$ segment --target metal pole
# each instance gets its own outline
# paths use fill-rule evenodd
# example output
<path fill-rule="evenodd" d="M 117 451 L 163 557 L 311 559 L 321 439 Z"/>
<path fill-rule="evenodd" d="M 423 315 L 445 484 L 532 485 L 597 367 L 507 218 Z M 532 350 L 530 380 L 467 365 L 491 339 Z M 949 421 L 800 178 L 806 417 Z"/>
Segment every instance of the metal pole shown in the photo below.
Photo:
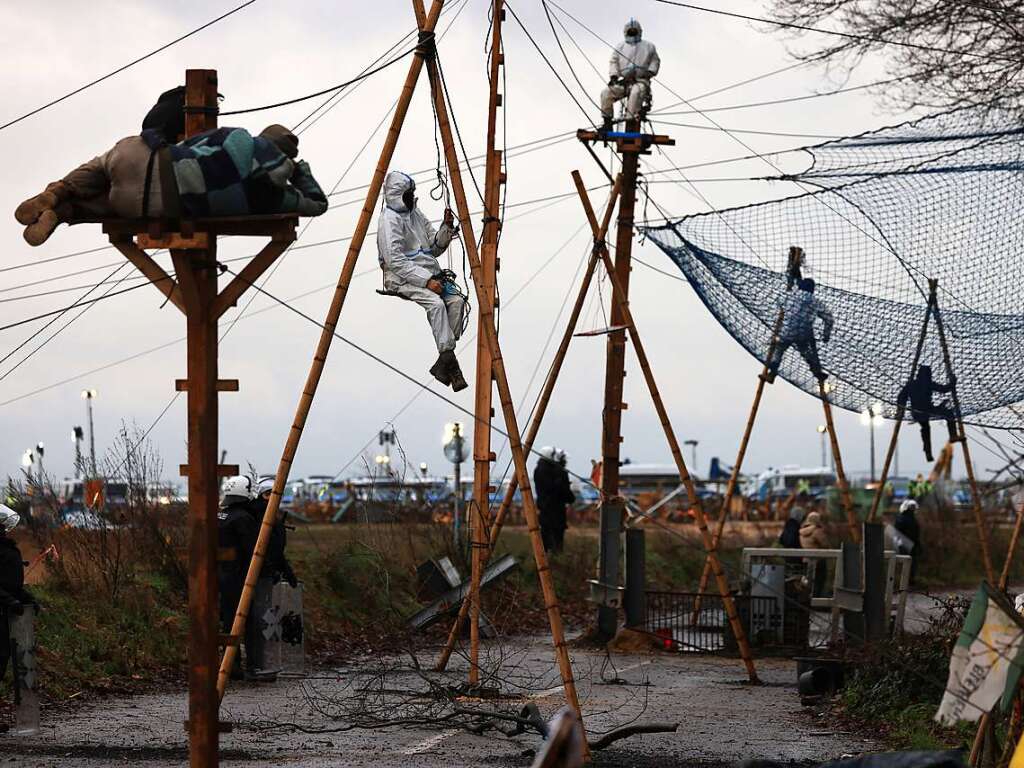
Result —
<path fill-rule="evenodd" d="M 598 259 L 595 246 L 583 276 L 578 293 L 559 346 L 556 352 L 537 403 L 535 414 L 529 425 L 524 441 L 524 451 L 527 455 L 531 452 L 544 417 L 586 299 Z M 518 486 L 518 478 L 513 474 L 491 528 L 489 547 L 483 564 L 485 568 L 493 550 Z M 451 629 L 444 649 L 436 665 L 438 672 L 445 669 L 456 644 L 459 632 L 468 613 L 468 603 L 464 600 L 458 615 Z M 617 177 L 612 189 L 603 220 L 599 228 L 600 240 L 604 239 L 618 199 L 621 177 Z"/>
<path fill-rule="evenodd" d="M 826 456 L 825 433 L 826 430 L 821 430 L 819 434 L 820 438 L 821 465 L 823 468 L 827 466 Z"/>
<path fill-rule="evenodd" d="M 439 129 L 459 214 L 467 258 L 470 265 L 480 313 L 487 315 L 484 327 L 489 345 L 498 397 L 502 410 L 510 450 L 517 475 L 534 558 L 551 629 L 553 645 L 568 705 L 575 711 L 582 725 L 582 715 L 571 663 L 568 654 L 558 598 L 540 533 L 538 513 L 531 487 L 519 428 L 493 315 L 485 300 L 481 262 L 476 243 L 471 216 L 467 201 L 446 104 L 439 80 L 436 62 L 428 58 L 427 66 Z M 413 0 L 419 18 L 422 14 L 422 0 Z M 584 753 L 589 756 L 589 749 L 584 741 Z"/>
<path fill-rule="evenodd" d="M 279 465 L 233 624 L 231 634 L 239 637 L 243 633 L 256 581 L 262 568 L 271 531 L 277 518 L 281 498 L 327 358 L 363 242 L 374 214 L 386 172 L 392 158 L 424 60 L 423 52 L 418 51 L 411 61 L 406 80 L 396 105 L 394 114 L 352 238 L 299 402 Z M 223 698 L 231 668 L 237 655 L 237 646 L 227 645 L 217 680 L 217 695 Z M 422 30 L 432 32 L 442 9 L 443 0 L 434 0 Z"/>
<path fill-rule="evenodd" d="M 454 462 L 454 491 L 455 493 L 453 507 L 453 530 L 454 542 L 457 549 L 461 550 L 461 513 L 462 494 L 461 471 L 461 460 Z M 456 446 L 457 456 L 461 458 L 462 452 L 461 426 L 456 422 L 454 425 L 454 439 Z"/>
<path fill-rule="evenodd" d="M 94 424 L 92 399 L 94 398 L 90 389 L 87 394 L 87 410 L 89 430 L 90 454 L 91 477 L 95 479 L 97 475 Z"/>
<path fill-rule="evenodd" d="M 503 61 L 502 44 L 503 0 L 492 0 L 491 39 L 484 204 L 485 211 L 480 255 L 482 284 L 478 293 L 486 305 L 478 315 L 473 447 L 474 455 L 474 478 L 471 526 L 472 541 L 470 601 L 470 652 L 468 681 L 471 686 L 479 684 L 479 646 L 480 590 L 484 554 L 487 548 L 490 519 L 491 431 L 493 412 L 493 364 L 483 325 L 496 307 L 497 248 L 501 225 L 500 216 L 501 185 L 504 180 L 501 152 L 496 147 L 497 111 L 503 101 L 498 89 Z"/>
<path fill-rule="evenodd" d="M 618 275 L 605 246 L 601 244 L 599 253 L 613 287 L 613 297 L 619 297 L 617 303 L 621 317 L 628 329 L 639 364 L 681 480 L 687 489 L 690 503 L 695 509 L 697 522 L 729 623 L 732 629 L 751 683 L 759 683 L 745 631 L 739 618 L 727 579 L 716 552 L 713 538 L 708 528 L 706 518 L 692 478 L 686 466 L 679 443 L 669 418 L 633 317 Z M 581 201 L 593 226 L 594 219 L 588 195 L 578 172 L 574 171 L 573 176 Z"/>
<path fill-rule="evenodd" d="M 875 419 L 869 408 L 869 431 L 870 435 L 869 439 L 870 443 L 870 474 L 871 482 L 875 482 Z"/>
<path fill-rule="evenodd" d="M 600 527 L 599 583 L 616 586 L 620 581 L 618 543 L 622 528 L 621 506 L 613 503 L 619 494 L 621 431 L 625 369 L 625 353 L 626 335 L 624 330 L 613 330 L 608 334 L 602 419 L 602 469 Z M 624 325 L 621 303 L 628 301 L 637 177 L 640 147 L 622 151 L 621 188 L 616 233 L 615 273 L 618 278 L 610 314 L 611 328 Z M 601 604 L 597 612 L 598 634 L 610 639 L 618 629 L 618 610 Z M 626 132 L 639 132 L 639 120 L 628 120 L 625 127 Z M 608 547 L 611 541 L 617 542 L 615 547 Z"/>

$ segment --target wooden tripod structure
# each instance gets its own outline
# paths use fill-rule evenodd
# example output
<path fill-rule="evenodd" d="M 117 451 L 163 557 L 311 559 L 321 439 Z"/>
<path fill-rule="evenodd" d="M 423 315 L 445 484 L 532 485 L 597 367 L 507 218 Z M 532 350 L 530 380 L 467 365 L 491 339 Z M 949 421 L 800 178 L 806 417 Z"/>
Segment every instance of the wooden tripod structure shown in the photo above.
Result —
<path fill-rule="evenodd" d="M 734 464 L 726 487 L 714 533 L 713 548 L 716 553 L 723 537 L 731 502 L 734 497 L 765 387 L 769 383 L 769 362 L 773 356 L 784 317 L 781 308 L 774 324 L 765 363 L 759 375 L 754 397 Z M 819 395 L 822 405 L 836 470 L 836 480 L 840 493 L 840 500 L 843 507 L 852 542 L 858 543 L 860 539 L 860 527 L 844 468 L 828 395 L 830 391 L 826 382 L 819 380 Z M 693 611 L 694 621 L 700 610 L 701 596 L 707 588 L 711 571 L 710 556 L 704 566 Z"/>
<path fill-rule="evenodd" d="M 990 584 L 996 583 L 989 542 L 981 502 L 981 496 L 978 488 L 963 421 L 952 361 L 944 326 L 937 299 L 938 280 L 929 280 L 929 295 L 927 307 L 911 370 L 911 378 L 916 374 L 928 328 L 930 319 L 934 318 L 948 380 L 951 384 L 951 394 L 956 421 L 957 433 L 949 442 L 960 443 L 972 497 L 972 511 L 975 519 L 986 577 Z M 895 453 L 898 437 L 905 415 L 905 404 L 899 403 L 893 431 L 886 454 L 878 487 L 867 520 L 874 521 L 883 493 L 891 462 Z M 1008 568 L 1014 552 L 1010 549 L 1004 571 L 1008 576 Z M 1012 543 L 1015 547 L 1017 536 Z"/>
<path fill-rule="evenodd" d="M 681 480 L 687 489 L 691 502 L 697 510 L 697 520 L 729 621 L 738 643 L 741 655 L 751 682 L 759 682 L 744 628 L 739 618 L 724 572 L 712 546 L 712 539 L 696 493 L 696 488 L 686 466 L 678 440 L 673 429 L 643 345 L 616 270 L 609 255 L 605 237 L 623 185 L 622 175 L 616 178 L 602 220 L 598 221 L 579 172 L 575 170 L 572 175 L 593 235 L 594 243 L 590 258 L 568 321 L 538 400 L 536 412 L 527 432 L 526 447 L 531 447 L 539 430 L 586 299 L 598 262 L 602 265 L 613 286 L 619 312 L 631 340 Z M 467 611 L 463 606 L 452 627 L 445 647 L 438 661 L 437 668 L 444 669 L 454 648 Z M 514 479 L 505 494 L 496 516 L 490 539 L 492 552 L 516 489 Z"/>
<path fill-rule="evenodd" d="M 280 463 L 232 629 L 232 636 L 243 633 L 257 578 L 262 567 L 271 528 L 276 520 L 282 492 L 321 376 L 359 255 L 421 71 L 427 69 L 434 106 L 473 280 L 483 330 L 515 468 L 544 601 L 550 624 L 555 655 L 563 683 L 567 702 L 582 720 L 579 701 L 565 639 L 559 604 L 540 534 L 537 509 L 531 489 L 524 451 L 495 324 L 493 304 L 487 300 L 483 268 L 463 183 L 445 98 L 434 54 L 433 32 L 443 6 L 443 0 L 433 0 L 429 13 L 425 11 L 422 0 L 412 0 L 422 41 L 412 61 L 346 257 Z M 227 645 L 216 685 L 222 697 L 237 651 L 237 645 Z"/>
<path fill-rule="evenodd" d="M 188 462 L 179 469 L 188 480 L 189 508 L 189 720 L 190 765 L 194 768 L 212 768 L 218 764 L 218 732 L 229 725 L 218 722 L 217 675 L 219 642 L 236 649 L 239 633 L 219 637 L 217 568 L 218 552 L 217 523 L 220 477 L 240 473 L 237 465 L 218 465 L 218 392 L 239 390 L 239 381 L 218 379 L 218 320 L 295 240 L 296 214 L 174 221 L 146 220 L 109 220 L 102 224 L 113 245 L 185 315 L 187 324 L 187 378 L 176 380 L 176 390 L 188 394 Z M 197 69 L 186 71 L 186 137 L 217 127 L 217 71 Z M 270 242 L 218 293 L 217 235 L 270 237 Z M 144 250 L 170 248 L 175 274 L 172 279 Z"/>

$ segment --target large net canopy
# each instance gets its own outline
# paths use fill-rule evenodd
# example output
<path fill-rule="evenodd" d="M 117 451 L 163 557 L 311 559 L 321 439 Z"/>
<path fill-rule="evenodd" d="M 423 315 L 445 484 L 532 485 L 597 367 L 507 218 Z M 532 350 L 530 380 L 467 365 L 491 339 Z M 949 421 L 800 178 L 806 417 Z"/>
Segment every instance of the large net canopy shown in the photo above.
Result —
<path fill-rule="evenodd" d="M 788 251 L 792 244 L 805 250 L 803 274 L 816 280 L 815 296 L 834 316 L 834 329 L 827 344 L 818 330 L 817 348 L 837 406 L 859 412 L 880 402 L 884 416 L 895 418 L 899 392 L 911 375 L 914 354 L 925 319 L 930 279 L 938 280 L 937 301 L 946 333 L 962 413 L 967 423 L 1004 428 L 1024 427 L 1024 366 L 1024 128 L 999 109 L 972 107 L 806 148 L 812 160 L 806 171 L 779 177 L 799 184 L 802 194 L 765 203 L 689 216 L 644 231 L 673 259 L 713 315 L 755 358 L 765 361 L 780 307 L 787 295 Z M 805 391 L 818 394 L 818 382 L 795 346 L 785 351 L 778 374 Z M 946 381 L 942 347 L 934 319 L 929 324 L 920 363 L 932 366 L 937 381 Z"/>

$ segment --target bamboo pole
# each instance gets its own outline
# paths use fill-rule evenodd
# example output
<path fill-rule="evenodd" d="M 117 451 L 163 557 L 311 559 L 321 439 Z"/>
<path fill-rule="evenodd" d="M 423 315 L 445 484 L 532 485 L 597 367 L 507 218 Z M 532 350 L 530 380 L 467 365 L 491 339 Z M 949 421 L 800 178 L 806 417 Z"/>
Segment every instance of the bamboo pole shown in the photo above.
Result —
<path fill-rule="evenodd" d="M 837 484 L 839 486 L 841 502 L 845 511 L 852 541 L 856 543 L 860 543 L 860 528 L 842 461 L 838 440 L 835 430 L 830 403 L 824 380 L 819 380 L 819 392 L 822 403 L 834 461 L 836 470 Z"/>
<path fill-rule="evenodd" d="M 598 259 L 596 244 L 593 249 L 574 305 L 537 403 L 535 414 L 529 425 L 524 441 L 524 451 L 527 455 L 531 452 L 544 417 L 587 296 Z M 489 547 L 484 553 L 482 568 L 486 568 L 492 554 L 508 511 L 511 507 L 518 484 L 517 477 L 512 476 L 490 530 Z M 469 610 L 468 602 L 464 600 L 447 638 L 446 644 L 435 666 L 437 671 L 442 671 L 446 668 Z M 605 237 L 618 197 L 621 177 L 616 178 L 599 231 L 601 241 Z"/>
<path fill-rule="evenodd" d="M 952 363 L 940 310 L 936 299 L 934 313 L 947 374 L 947 379 L 951 384 L 951 393 L 958 431 L 958 440 L 961 442 L 965 465 L 972 494 L 972 506 L 979 537 L 986 577 L 990 584 L 995 582 L 994 573 L 987 532 L 981 506 L 981 499 L 978 489 L 966 433 L 963 422 L 961 408 Z"/>
<path fill-rule="evenodd" d="M 769 362 L 773 356 L 784 313 L 780 308 L 773 330 L 767 356 L 761 373 L 758 378 L 758 382 L 754 398 L 734 465 L 724 495 L 715 529 L 713 543 L 715 552 L 717 552 L 723 536 L 729 508 L 737 486 L 739 477 L 766 383 Z M 691 618 L 691 624 L 696 624 L 701 607 L 702 595 L 707 588 L 711 573 L 710 559 L 706 557 Z"/>
<path fill-rule="evenodd" d="M 613 296 L 619 296 L 619 309 L 626 323 L 635 352 L 681 479 L 687 490 L 690 500 L 696 511 L 697 521 L 729 622 L 735 637 L 751 683 L 759 683 L 746 634 L 738 615 L 724 571 L 715 551 L 714 544 L 694 483 L 685 463 L 679 443 L 669 418 L 627 300 L 621 298 L 624 294 L 606 246 L 602 244 L 600 248 L 600 256 L 613 287 Z M 574 170 L 573 177 L 578 193 L 589 218 L 593 223 L 592 207 L 581 176 Z"/>
<path fill-rule="evenodd" d="M 874 522 L 884 490 L 891 462 L 894 456 L 900 431 L 905 414 L 905 400 L 898 403 L 893 432 L 886 454 L 882 469 L 879 485 L 876 489 L 866 522 Z M 912 364 L 910 374 L 912 379 L 916 374 L 936 297 L 936 281 L 929 280 L 929 294 L 925 316 Z"/>
<path fill-rule="evenodd" d="M 481 314 L 486 315 L 484 326 L 493 364 L 495 379 L 511 452 L 521 492 L 532 548 L 551 629 L 553 643 L 567 702 L 583 723 L 582 714 L 565 638 L 559 603 L 540 533 L 538 513 L 532 491 L 514 405 L 492 311 L 484 300 L 481 262 L 465 192 L 446 104 L 435 61 L 429 58 L 426 63 L 438 124 L 463 233 L 463 239 Z M 422 8 L 422 0 L 413 0 L 415 6 Z M 589 758 L 589 748 L 584 751 Z"/>
<path fill-rule="evenodd" d="M 230 634 L 240 638 L 243 634 L 256 583 L 262 568 L 271 531 L 277 518 L 281 498 L 326 361 L 364 239 L 374 213 L 387 169 L 391 161 L 425 58 L 420 50 L 413 58 L 402 90 L 348 250 L 302 393 L 277 471 L 270 499 L 262 521 L 258 537 Z M 217 682 L 218 697 L 222 700 L 239 647 L 235 644 L 228 644 L 222 659 Z M 423 30 L 432 32 L 440 15 L 445 0 L 433 0 L 429 16 L 424 19 Z"/>

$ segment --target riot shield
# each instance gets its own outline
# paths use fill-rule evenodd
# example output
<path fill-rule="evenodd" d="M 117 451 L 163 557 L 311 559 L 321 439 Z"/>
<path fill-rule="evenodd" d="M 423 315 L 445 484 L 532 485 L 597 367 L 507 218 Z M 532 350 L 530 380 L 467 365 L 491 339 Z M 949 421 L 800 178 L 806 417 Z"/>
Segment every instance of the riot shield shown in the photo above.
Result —
<path fill-rule="evenodd" d="M 271 611 L 274 627 L 273 637 L 267 636 L 267 657 L 276 661 L 283 675 L 301 676 L 305 674 L 304 630 L 303 609 L 303 584 L 293 587 L 284 580 L 274 585 Z M 268 619 L 268 631 L 270 623 Z"/>
<path fill-rule="evenodd" d="M 34 623 L 36 610 L 34 606 L 26 605 L 21 616 L 9 612 L 9 620 L 14 688 L 15 714 L 15 724 L 12 732 L 17 735 L 31 735 L 39 732 L 40 722 L 40 709 Z"/>

